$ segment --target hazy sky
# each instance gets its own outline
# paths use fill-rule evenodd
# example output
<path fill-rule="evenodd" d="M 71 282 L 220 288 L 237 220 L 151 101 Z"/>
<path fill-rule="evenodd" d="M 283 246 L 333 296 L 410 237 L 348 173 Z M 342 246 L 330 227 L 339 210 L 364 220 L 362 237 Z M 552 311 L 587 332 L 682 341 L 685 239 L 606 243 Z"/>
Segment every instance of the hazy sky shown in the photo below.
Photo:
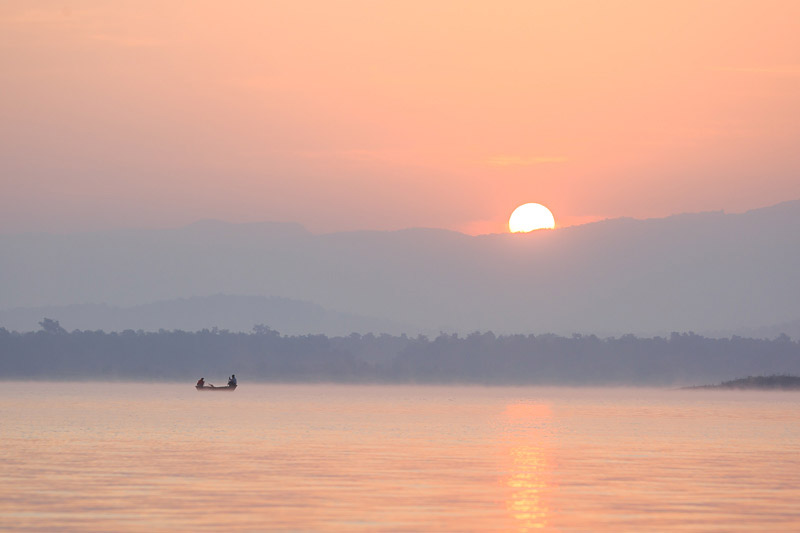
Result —
<path fill-rule="evenodd" d="M 231 221 L 296 220 L 315 232 L 431 226 L 476 233 L 502 231 L 513 208 L 528 201 L 550 206 L 560 226 L 615 216 L 647 217 L 702 210 L 740 211 L 800 197 L 800 1 L 781 1 L 418 1 L 133 1 L 3 1 L 0 12 L 0 232 L 177 226 L 208 217 Z"/>

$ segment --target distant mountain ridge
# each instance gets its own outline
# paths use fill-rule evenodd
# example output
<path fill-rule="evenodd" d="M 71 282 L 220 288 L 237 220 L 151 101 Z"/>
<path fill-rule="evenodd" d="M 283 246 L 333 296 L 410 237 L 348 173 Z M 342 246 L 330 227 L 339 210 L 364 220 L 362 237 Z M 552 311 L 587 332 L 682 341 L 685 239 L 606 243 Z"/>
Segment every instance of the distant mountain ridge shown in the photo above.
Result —
<path fill-rule="evenodd" d="M 0 309 L 91 303 L 123 307 L 222 294 L 269 296 L 307 302 L 341 313 L 421 330 L 545 333 L 650 334 L 655 332 L 760 330 L 800 320 L 800 200 L 738 214 L 700 213 L 642 220 L 623 218 L 528 234 L 501 234 L 470 236 L 447 230 L 415 229 L 388 232 L 366 231 L 313 235 L 294 223 L 231 224 L 207 221 L 172 230 L 136 230 L 68 235 L 29 234 L 0 236 Z"/>

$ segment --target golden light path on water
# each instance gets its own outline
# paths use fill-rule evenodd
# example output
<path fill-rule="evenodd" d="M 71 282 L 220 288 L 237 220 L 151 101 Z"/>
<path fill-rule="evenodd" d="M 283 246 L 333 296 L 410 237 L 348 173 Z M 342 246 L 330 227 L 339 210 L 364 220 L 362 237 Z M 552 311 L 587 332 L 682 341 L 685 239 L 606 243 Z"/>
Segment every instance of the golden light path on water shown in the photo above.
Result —
<path fill-rule="evenodd" d="M 589 389 L 241 384 L 235 393 L 197 393 L 190 384 L 104 384 L 4 383 L 0 390 L 0 530 L 32 532 L 181 531 L 508 531 L 800 531 L 800 394 Z"/>
<path fill-rule="evenodd" d="M 548 510 L 546 499 L 548 492 L 552 490 L 552 466 L 548 461 L 546 452 L 543 448 L 549 437 L 550 425 L 552 414 L 549 406 L 537 404 L 514 404 L 506 407 L 503 415 L 508 428 L 505 437 L 510 447 L 509 453 L 511 462 L 509 469 L 511 474 L 507 482 L 512 491 L 508 504 L 508 508 L 513 517 L 519 521 L 519 531 L 527 531 L 544 528 L 547 524 Z"/>

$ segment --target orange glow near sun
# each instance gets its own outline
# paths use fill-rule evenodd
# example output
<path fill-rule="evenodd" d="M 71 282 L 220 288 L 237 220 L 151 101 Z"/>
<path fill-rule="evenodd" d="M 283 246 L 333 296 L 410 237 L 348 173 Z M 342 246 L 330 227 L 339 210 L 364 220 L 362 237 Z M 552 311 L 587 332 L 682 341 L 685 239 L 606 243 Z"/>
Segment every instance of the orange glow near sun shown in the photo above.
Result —
<path fill-rule="evenodd" d="M 528 232 L 540 229 L 551 229 L 555 228 L 555 220 L 553 215 L 547 207 L 537 203 L 528 203 L 518 206 L 512 213 L 508 221 L 509 231 L 513 233 L 524 232 Z"/>

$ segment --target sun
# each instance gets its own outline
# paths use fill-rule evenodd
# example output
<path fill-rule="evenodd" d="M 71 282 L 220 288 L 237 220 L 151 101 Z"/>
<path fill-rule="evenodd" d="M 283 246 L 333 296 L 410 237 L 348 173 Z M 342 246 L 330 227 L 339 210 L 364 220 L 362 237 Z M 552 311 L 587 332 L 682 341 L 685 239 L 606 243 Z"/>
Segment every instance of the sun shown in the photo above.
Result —
<path fill-rule="evenodd" d="M 517 207 L 512 213 L 508 221 L 509 231 L 513 233 L 522 232 L 528 232 L 540 229 L 551 229 L 555 228 L 555 221 L 553 215 L 549 209 L 543 205 L 536 203 L 527 203 Z"/>

